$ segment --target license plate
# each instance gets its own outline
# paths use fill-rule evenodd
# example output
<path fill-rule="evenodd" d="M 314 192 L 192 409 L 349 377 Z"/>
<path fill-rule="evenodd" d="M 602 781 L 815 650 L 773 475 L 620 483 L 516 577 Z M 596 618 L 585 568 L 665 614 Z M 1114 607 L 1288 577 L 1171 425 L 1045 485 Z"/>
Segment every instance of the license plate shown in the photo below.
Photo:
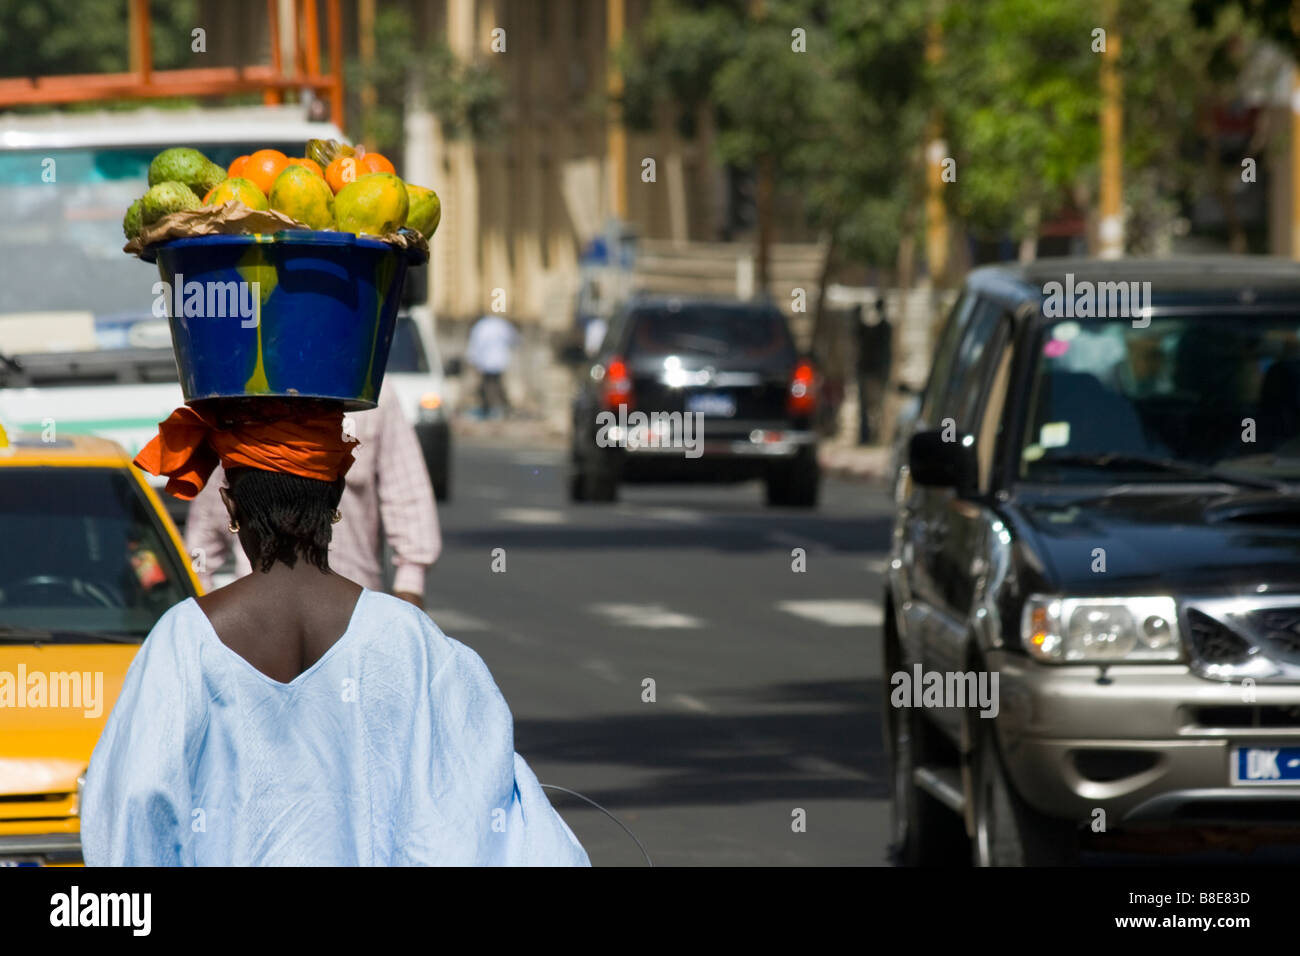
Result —
<path fill-rule="evenodd" d="M 701 413 L 706 416 L 713 417 L 734 417 L 736 412 L 736 402 L 732 395 L 724 393 L 699 393 L 687 396 L 686 405 L 686 411 L 690 413 Z"/>
<path fill-rule="evenodd" d="M 1300 785 L 1300 746 L 1240 746 L 1232 749 L 1232 784 L 1240 786 L 1285 785 Z"/>

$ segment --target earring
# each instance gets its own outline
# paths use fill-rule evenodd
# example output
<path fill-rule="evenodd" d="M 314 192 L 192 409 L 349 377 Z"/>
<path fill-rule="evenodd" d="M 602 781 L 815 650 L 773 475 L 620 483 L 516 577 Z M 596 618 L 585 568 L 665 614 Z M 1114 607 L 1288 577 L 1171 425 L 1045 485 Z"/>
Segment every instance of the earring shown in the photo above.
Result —
<path fill-rule="evenodd" d="M 239 524 L 237 520 L 232 519 L 228 525 L 228 530 L 232 533 L 238 533 L 240 529 Z"/>
<path fill-rule="evenodd" d="M 341 512 L 337 509 L 335 509 L 332 514 L 331 518 L 331 522 L 335 524 L 340 522 L 342 518 Z"/>

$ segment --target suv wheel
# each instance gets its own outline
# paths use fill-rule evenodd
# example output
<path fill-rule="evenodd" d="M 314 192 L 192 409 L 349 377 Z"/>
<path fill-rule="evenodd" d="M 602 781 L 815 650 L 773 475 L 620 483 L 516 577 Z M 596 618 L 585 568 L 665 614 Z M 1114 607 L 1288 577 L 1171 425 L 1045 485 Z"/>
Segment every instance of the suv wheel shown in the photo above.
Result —
<path fill-rule="evenodd" d="M 770 506 L 801 507 L 811 508 L 816 506 L 820 487 L 820 471 L 815 446 L 802 450 L 793 460 L 776 464 L 769 469 L 766 476 L 766 503 Z"/>
<path fill-rule="evenodd" d="M 1076 831 L 1068 823 L 1044 816 L 1033 809 L 1017 794 L 1005 770 L 992 720 L 973 717 L 972 722 L 977 726 L 978 742 L 972 760 L 974 836 L 972 843 L 972 862 L 977 866 L 1063 866 L 1077 861 L 1078 843 Z"/>
<path fill-rule="evenodd" d="M 916 786 L 913 776 L 914 769 L 934 754 L 933 730 L 915 708 L 893 709 L 890 720 L 893 736 L 890 748 L 891 775 L 893 794 L 891 809 L 891 833 L 893 854 L 897 863 L 904 866 L 922 866 L 961 865 L 966 861 L 968 843 L 962 818 Z"/>
<path fill-rule="evenodd" d="M 618 480 L 608 469 L 597 466 L 575 464 L 570 474 L 569 485 L 569 497 L 572 502 L 599 502 L 606 503 L 616 501 L 618 496 Z"/>

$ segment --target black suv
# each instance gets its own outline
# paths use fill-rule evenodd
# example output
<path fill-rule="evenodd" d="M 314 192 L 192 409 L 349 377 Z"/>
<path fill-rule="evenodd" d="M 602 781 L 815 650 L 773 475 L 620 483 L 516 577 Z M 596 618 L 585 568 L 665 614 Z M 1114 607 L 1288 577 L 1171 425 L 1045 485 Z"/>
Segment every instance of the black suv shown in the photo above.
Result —
<path fill-rule="evenodd" d="M 812 422 L 817 400 L 817 381 L 811 364 L 799 356 L 784 317 L 770 302 L 638 297 L 612 322 L 594 364 L 585 376 L 573 407 L 571 497 L 574 501 L 614 501 L 620 481 L 739 481 L 764 478 L 768 504 L 807 507 L 816 505 L 820 480 Z"/>
<path fill-rule="evenodd" d="M 885 728 L 894 784 L 894 847 L 904 863 L 938 862 L 969 850 L 978 865 L 1071 862 L 1082 846 L 1185 847 L 1188 828 L 1255 828 L 1300 822 L 1300 264 L 1272 259 L 1224 257 L 1162 261 L 1043 260 L 1023 267 L 987 267 L 971 273 L 938 343 L 930 379 L 899 470 L 883 639 Z"/>

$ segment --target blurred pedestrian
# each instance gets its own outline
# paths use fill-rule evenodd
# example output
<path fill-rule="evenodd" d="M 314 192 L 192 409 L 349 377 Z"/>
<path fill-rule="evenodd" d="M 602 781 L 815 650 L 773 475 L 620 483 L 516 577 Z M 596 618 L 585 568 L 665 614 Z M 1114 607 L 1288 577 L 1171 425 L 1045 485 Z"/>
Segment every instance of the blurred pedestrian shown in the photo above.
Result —
<path fill-rule="evenodd" d="M 485 314 L 472 327 L 466 349 L 466 358 L 479 374 L 480 413 L 485 417 L 494 417 L 508 413 L 510 408 L 501 377 L 509 366 L 518 337 L 518 333 L 512 324 L 502 316 L 495 314 Z"/>
<path fill-rule="evenodd" d="M 877 298 L 872 322 L 867 320 L 860 304 L 854 308 L 854 325 L 857 336 L 857 370 L 859 417 L 859 445 L 882 441 L 884 435 L 883 420 L 885 396 L 892 369 L 893 328 L 887 317 L 884 297 Z"/>
<path fill-rule="evenodd" d="M 353 449 L 354 463 L 348 472 L 339 511 L 342 518 L 334 530 L 329 550 L 329 564 L 336 572 L 372 590 L 383 591 L 381 528 L 393 555 L 393 594 L 423 609 L 426 573 L 441 553 L 441 537 L 433 491 L 413 427 L 407 422 L 394 389 L 383 389 L 376 409 L 349 413 L 344 420 L 344 436 Z M 220 466 L 191 504 L 184 537 L 188 552 L 202 554 L 204 569 L 197 573 L 205 590 L 212 590 L 212 570 L 220 567 L 232 549 L 227 509 L 219 493 L 225 482 Z M 233 547 L 237 577 L 251 574 L 252 566 L 242 550 Z"/>

